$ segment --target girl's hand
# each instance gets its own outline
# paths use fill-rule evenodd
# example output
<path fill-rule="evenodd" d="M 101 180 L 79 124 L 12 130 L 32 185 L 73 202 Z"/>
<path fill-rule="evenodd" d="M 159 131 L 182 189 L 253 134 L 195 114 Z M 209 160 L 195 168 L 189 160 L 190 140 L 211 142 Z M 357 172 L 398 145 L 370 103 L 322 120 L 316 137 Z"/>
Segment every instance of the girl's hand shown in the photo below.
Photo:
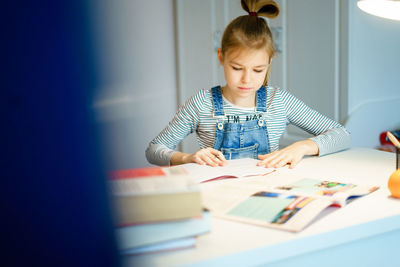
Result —
<path fill-rule="evenodd" d="M 289 163 L 289 168 L 294 168 L 301 159 L 306 155 L 316 155 L 319 153 L 319 149 L 316 143 L 309 139 L 305 140 L 299 141 L 280 150 L 270 153 L 271 154 L 259 155 L 258 157 L 261 161 L 257 164 L 258 166 L 273 167 L 277 168 L 282 167 Z"/>
<path fill-rule="evenodd" d="M 217 150 L 210 147 L 206 148 L 204 148 L 192 154 L 189 154 L 186 160 L 184 161 L 197 163 L 201 165 L 207 165 L 215 167 L 216 166 L 223 166 L 227 164 L 227 162 L 225 158 L 221 152 Z"/>

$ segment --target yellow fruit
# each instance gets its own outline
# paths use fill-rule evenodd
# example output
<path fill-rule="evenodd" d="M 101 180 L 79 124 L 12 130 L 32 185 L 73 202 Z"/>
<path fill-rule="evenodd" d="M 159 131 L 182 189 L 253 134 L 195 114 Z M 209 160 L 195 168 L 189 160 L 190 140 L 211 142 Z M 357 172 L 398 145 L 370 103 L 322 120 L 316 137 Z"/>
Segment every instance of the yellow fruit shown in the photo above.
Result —
<path fill-rule="evenodd" d="M 398 198 L 400 198 L 400 169 L 397 169 L 390 177 L 388 181 L 388 187 L 393 197 Z"/>

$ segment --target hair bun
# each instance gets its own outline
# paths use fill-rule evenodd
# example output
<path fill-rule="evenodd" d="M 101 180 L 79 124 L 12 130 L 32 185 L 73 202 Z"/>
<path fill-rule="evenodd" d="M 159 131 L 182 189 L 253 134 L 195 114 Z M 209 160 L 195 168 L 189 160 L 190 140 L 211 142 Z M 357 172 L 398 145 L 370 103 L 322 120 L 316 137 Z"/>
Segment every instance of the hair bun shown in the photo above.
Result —
<path fill-rule="evenodd" d="M 275 1 L 271 0 L 241 0 L 241 4 L 243 9 L 247 12 L 249 13 L 251 12 L 255 12 L 260 16 L 266 17 L 272 19 L 278 16 L 279 14 L 279 7 L 277 3 Z"/>

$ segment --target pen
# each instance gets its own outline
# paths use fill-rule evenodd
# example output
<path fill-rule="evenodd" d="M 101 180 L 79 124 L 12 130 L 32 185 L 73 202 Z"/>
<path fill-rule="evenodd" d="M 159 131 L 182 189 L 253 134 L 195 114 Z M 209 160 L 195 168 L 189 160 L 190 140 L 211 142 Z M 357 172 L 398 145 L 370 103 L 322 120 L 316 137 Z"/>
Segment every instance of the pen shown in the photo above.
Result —
<path fill-rule="evenodd" d="M 393 134 L 389 131 L 387 132 L 387 136 L 394 145 L 399 149 L 400 149 L 400 143 Z"/>

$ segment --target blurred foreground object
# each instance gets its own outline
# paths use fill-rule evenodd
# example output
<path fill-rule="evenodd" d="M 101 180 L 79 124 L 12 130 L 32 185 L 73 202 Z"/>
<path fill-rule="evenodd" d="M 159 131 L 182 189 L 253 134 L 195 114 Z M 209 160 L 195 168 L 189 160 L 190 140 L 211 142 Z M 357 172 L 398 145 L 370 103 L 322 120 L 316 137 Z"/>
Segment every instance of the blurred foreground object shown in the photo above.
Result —
<path fill-rule="evenodd" d="M 90 107 L 94 90 L 98 85 L 98 80 L 95 60 L 92 56 L 92 49 L 88 2 L 79 0 L 63 1 L 26 1 L 2 2 L 0 19 L 4 38 L 0 55 L 3 68 L 1 73 L 0 108 L 1 127 L 0 136 L 2 178 L 0 184 L 0 199 L 2 215 L 0 222 L 2 248 L 1 266 L 119 266 L 120 262 L 117 251 L 102 159 L 101 150 L 98 144 L 98 132 L 92 118 Z"/>

